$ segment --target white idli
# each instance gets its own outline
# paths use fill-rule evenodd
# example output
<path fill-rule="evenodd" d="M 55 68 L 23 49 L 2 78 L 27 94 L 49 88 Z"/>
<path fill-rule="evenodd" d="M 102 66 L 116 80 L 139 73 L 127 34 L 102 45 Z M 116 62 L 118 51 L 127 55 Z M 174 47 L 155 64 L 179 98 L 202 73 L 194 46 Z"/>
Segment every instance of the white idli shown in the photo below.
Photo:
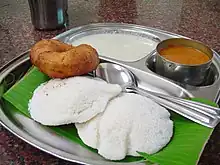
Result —
<path fill-rule="evenodd" d="M 65 79 L 53 79 L 41 85 L 34 91 L 33 96 L 29 102 L 29 111 L 32 118 L 38 122 L 44 125 L 49 125 L 53 126 L 66 124 L 79 122 L 80 123 L 89 120 L 101 112 L 105 110 L 106 106 L 111 99 L 116 96 L 121 92 L 121 87 L 118 85 L 108 84 L 104 81 L 95 79 L 88 77 L 77 76 Z"/>
<path fill-rule="evenodd" d="M 157 152 L 165 146 L 170 140 L 172 136 L 173 132 L 173 123 L 170 119 L 170 115 L 167 110 L 151 100 L 145 97 L 135 94 L 130 94 L 126 93 L 117 97 L 110 101 L 104 112 L 85 123 L 79 124 L 75 124 L 79 135 L 83 142 L 91 147 L 98 149 L 98 153 L 107 159 L 114 160 L 119 160 L 123 159 L 127 155 L 138 156 L 137 151 L 152 154 Z"/>

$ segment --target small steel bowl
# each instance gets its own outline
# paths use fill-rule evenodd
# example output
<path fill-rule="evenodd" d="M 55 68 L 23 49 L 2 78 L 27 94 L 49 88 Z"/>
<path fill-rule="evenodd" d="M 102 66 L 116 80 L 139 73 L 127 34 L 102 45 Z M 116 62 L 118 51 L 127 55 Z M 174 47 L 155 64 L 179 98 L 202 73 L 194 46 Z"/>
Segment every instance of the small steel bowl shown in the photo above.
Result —
<path fill-rule="evenodd" d="M 173 39 L 168 39 L 161 42 L 157 45 L 156 50 L 157 51 L 155 68 L 157 73 L 163 76 L 171 79 L 178 82 L 195 86 L 199 86 L 203 83 L 208 72 L 211 64 L 212 63 L 213 53 L 211 49 L 205 45 L 199 42 L 188 39 L 182 38 L 171 38 Z M 184 46 L 194 48 L 204 53 L 209 56 L 210 60 L 207 62 L 203 64 L 197 65 L 189 65 L 176 63 L 166 59 L 165 57 L 161 56 L 159 52 L 163 49 L 168 47 L 169 46 Z"/>

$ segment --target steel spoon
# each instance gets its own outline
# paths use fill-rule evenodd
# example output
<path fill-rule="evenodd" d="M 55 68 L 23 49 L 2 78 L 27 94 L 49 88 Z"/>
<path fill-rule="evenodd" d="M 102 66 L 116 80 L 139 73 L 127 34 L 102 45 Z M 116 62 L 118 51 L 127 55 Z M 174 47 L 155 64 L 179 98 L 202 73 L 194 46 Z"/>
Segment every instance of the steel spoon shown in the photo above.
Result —
<path fill-rule="evenodd" d="M 141 95 L 145 96 L 153 100 L 159 104 L 185 117 L 193 121 L 208 127 L 212 128 L 216 126 L 217 122 L 217 118 L 220 118 L 219 111 L 220 113 L 220 109 L 207 105 L 200 103 L 195 102 L 172 96 L 165 95 L 158 93 L 150 91 L 147 91 L 138 87 L 137 84 L 136 79 L 132 72 L 131 72 L 127 69 L 117 64 L 109 63 L 100 63 L 95 72 L 96 77 L 98 77 L 112 84 L 119 84 L 125 92 L 134 92 Z"/>

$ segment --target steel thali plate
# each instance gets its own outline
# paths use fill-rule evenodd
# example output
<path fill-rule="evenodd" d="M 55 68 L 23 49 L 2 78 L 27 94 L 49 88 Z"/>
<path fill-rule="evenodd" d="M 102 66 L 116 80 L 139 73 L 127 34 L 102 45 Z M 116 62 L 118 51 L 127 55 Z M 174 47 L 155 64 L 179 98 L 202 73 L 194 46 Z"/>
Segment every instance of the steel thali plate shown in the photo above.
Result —
<path fill-rule="evenodd" d="M 105 165 L 112 165 L 116 162 L 111 162 L 104 159 L 96 153 L 93 153 L 82 147 L 70 141 L 55 134 L 50 130 L 48 128 L 41 125 L 26 117 L 21 114 L 5 108 L 3 104 L 1 104 L 0 114 L 1 124 L 11 132 L 26 142 L 48 153 L 65 160 L 82 164 Z M 135 62 L 124 62 L 109 58 L 104 57 L 100 57 L 103 61 L 107 61 L 117 63 L 127 67 L 129 69 L 137 76 L 138 80 L 138 84 L 140 88 L 150 89 L 159 92 L 171 95 L 182 97 L 193 97 L 198 95 L 203 96 L 199 94 L 192 91 L 186 89 L 165 78 L 159 76 L 148 69 L 145 64 L 148 54 L 147 56 Z M 54 38 L 56 38 L 63 41 L 68 42 L 68 39 L 73 38 L 74 34 L 87 31 L 91 28 L 96 29 L 102 28 L 106 29 L 111 29 L 111 27 L 123 29 L 131 29 L 134 31 L 139 32 L 143 31 L 151 37 L 157 41 L 158 39 L 161 40 L 171 37 L 181 37 L 181 36 L 168 33 L 158 30 L 135 25 L 119 24 L 92 24 L 94 25 L 89 25 L 72 29 Z M 20 77 L 30 68 L 31 64 L 29 60 L 29 52 L 27 51 L 20 56 L 14 59 L 3 67 L 0 71 L 0 83 L 5 79 L 10 79 L 11 75 L 15 75 L 15 77 Z M 209 91 L 213 93 L 212 100 L 217 101 L 217 97 L 216 90 L 213 89 Z M 145 164 L 142 162 L 135 162 L 133 163 L 116 163 L 119 164 Z M 219 88 L 219 83 L 215 83 Z"/>

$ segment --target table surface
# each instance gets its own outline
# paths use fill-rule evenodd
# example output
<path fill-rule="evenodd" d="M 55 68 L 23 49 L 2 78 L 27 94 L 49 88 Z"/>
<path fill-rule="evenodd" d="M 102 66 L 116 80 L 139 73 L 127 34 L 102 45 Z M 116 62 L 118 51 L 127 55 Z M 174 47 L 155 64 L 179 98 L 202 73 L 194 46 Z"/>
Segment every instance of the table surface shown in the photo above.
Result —
<path fill-rule="evenodd" d="M 120 22 L 138 24 L 156 28 L 180 34 L 203 42 L 220 53 L 220 0 L 146 0 L 69 0 L 68 4 L 69 24 L 66 29 L 51 31 L 38 31 L 34 29 L 31 23 L 28 2 L 27 0 L 21 0 L 17 1 L 13 0 L 0 0 L 0 66 L 1 66 L 24 51 L 30 48 L 30 46 L 41 39 L 54 37 L 70 28 L 91 23 L 104 22 Z M 56 165 L 60 164 L 64 165 L 69 164 L 74 164 L 54 157 L 39 150 L 22 141 L 0 126 L 0 165 L 9 165 L 13 164 L 24 165 L 24 164 L 37 165 L 43 164 L 47 165 L 52 164 Z M 220 126 L 217 126 L 206 146 L 199 162 L 200 165 L 220 165 Z"/>

